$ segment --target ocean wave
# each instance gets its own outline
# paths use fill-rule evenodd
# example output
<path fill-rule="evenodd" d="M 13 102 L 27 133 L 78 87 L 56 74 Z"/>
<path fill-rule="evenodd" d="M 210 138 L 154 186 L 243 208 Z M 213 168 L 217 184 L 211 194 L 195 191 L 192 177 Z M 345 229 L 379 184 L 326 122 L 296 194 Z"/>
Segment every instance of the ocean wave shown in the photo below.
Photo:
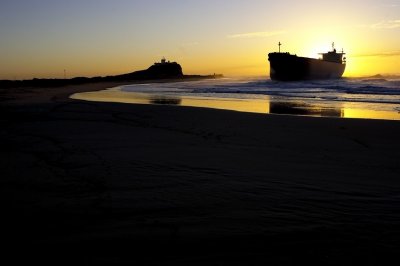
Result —
<path fill-rule="evenodd" d="M 312 99 L 316 99 L 324 101 L 333 101 L 387 103 L 400 103 L 400 80 L 391 80 L 379 77 L 371 79 L 353 78 L 346 78 L 338 80 L 328 80 L 285 82 L 280 82 L 267 79 L 236 79 L 232 78 L 220 79 L 206 80 L 191 82 L 158 83 L 152 84 L 137 84 L 125 86 L 120 90 L 127 92 L 163 93 L 193 95 L 193 96 L 245 98 L 263 96 Z"/>

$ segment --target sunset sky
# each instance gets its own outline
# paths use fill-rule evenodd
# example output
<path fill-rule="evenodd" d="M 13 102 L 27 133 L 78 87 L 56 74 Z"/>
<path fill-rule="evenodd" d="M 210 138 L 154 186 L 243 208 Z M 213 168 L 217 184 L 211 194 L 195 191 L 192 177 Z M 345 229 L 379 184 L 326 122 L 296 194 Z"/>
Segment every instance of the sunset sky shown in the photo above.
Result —
<path fill-rule="evenodd" d="M 1 0 L 0 8 L 0 79 L 63 78 L 65 68 L 68 77 L 113 75 L 146 68 L 163 57 L 181 64 L 185 74 L 200 74 L 221 73 L 227 76 L 268 75 L 269 69 L 267 53 L 278 50 L 277 42 L 283 42 L 282 50 L 302 56 L 318 57 L 317 53 L 329 50 L 334 41 L 338 50 L 344 49 L 347 54 L 348 62 L 345 76 L 393 73 L 400 73 L 400 0 L 340 0 L 336 1 L 314 0 L 303 1 L 285 0 L 274 1 L 262 0 L 81 0 Z"/>

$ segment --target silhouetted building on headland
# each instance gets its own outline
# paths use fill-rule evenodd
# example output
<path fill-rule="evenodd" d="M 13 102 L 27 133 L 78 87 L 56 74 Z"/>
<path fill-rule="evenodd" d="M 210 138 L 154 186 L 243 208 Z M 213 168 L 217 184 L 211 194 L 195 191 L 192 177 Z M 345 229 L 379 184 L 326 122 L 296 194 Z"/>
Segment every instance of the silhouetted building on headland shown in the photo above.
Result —
<path fill-rule="evenodd" d="M 332 46 L 333 50 L 326 53 L 321 53 L 322 58 L 318 59 L 302 57 L 288 53 L 282 53 L 280 50 L 281 43 L 279 43 L 279 52 L 269 53 L 268 55 L 268 59 L 270 63 L 270 78 L 273 80 L 287 81 L 321 79 L 336 79 L 342 77 L 346 66 L 346 57 L 342 57 L 346 54 L 343 51 L 338 53 L 334 47 L 334 43 Z"/>
<path fill-rule="evenodd" d="M 160 79 L 177 78 L 184 77 L 183 73 L 182 68 L 178 63 L 167 61 L 164 57 L 161 62 L 157 62 L 145 70 L 136 71 L 131 73 L 117 76 L 116 77 L 124 79 Z"/>
<path fill-rule="evenodd" d="M 157 62 L 147 69 L 147 70 L 150 74 L 160 78 L 167 77 L 182 77 L 183 75 L 182 67 L 176 62 L 172 62 L 168 61 L 164 58 L 162 58 L 161 62 Z"/>

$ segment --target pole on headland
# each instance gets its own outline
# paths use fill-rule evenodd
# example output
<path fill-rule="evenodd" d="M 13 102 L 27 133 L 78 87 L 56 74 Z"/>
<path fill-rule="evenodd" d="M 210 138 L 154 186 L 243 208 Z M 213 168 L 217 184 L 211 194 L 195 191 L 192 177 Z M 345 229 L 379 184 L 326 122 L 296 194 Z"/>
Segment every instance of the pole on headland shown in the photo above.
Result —
<path fill-rule="evenodd" d="M 279 54 L 281 51 L 281 44 L 282 46 L 281 42 L 278 43 L 279 49 Z"/>
<path fill-rule="evenodd" d="M 66 69 L 64 69 L 64 79 L 66 79 Z"/>

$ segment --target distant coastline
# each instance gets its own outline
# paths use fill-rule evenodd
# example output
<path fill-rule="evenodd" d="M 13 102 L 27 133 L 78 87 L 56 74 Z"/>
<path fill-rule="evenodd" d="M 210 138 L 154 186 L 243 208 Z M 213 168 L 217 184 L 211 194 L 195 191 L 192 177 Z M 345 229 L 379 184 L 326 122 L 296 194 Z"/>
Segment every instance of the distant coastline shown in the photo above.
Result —
<path fill-rule="evenodd" d="M 183 74 L 181 65 L 179 63 L 166 61 L 164 58 L 159 62 L 155 63 L 147 69 L 136 71 L 129 73 L 111 76 L 81 77 L 76 77 L 68 79 L 52 79 L 42 78 L 40 79 L 36 78 L 29 80 L 0 80 L 0 88 L 2 89 L 24 87 L 59 87 L 73 85 L 80 85 L 90 83 L 113 82 L 133 82 L 150 80 L 156 82 L 156 81 L 177 80 L 203 79 L 218 78 L 222 78 L 223 74 L 197 75 L 187 75 Z"/>

